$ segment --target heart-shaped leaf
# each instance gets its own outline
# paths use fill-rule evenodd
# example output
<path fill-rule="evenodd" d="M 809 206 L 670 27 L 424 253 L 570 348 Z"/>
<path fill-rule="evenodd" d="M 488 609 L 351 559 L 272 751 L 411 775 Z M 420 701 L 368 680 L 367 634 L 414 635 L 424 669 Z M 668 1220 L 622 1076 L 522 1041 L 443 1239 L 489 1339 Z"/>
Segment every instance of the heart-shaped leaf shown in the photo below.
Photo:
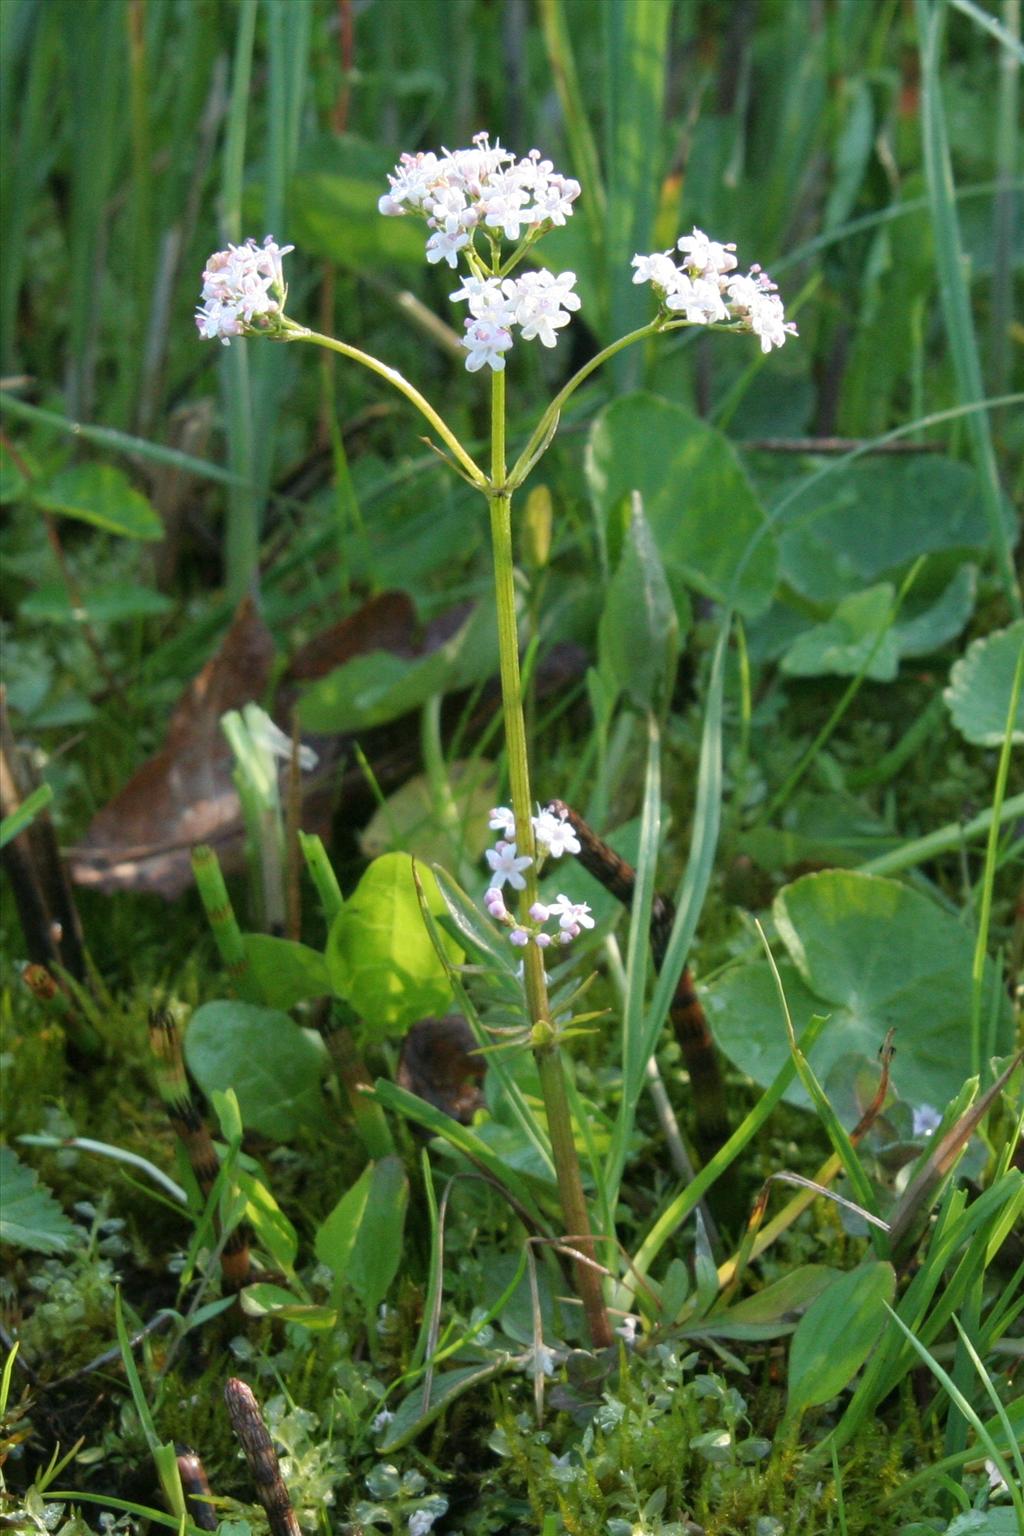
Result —
<path fill-rule="evenodd" d="M 602 411 L 594 423 L 587 449 L 586 472 L 595 509 L 604 523 L 622 500 L 638 490 L 659 553 L 677 601 L 686 583 L 717 600 L 730 600 L 745 616 L 761 612 L 769 601 L 776 580 L 776 546 L 763 509 L 730 443 L 722 434 L 675 402 L 642 391 L 620 398 Z"/>
<path fill-rule="evenodd" d="M 417 1019 L 446 1014 L 451 998 L 451 985 L 426 928 L 413 873 L 413 860 L 404 853 L 384 854 L 368 867 L 356 890 L 332 924 L 325 955 L 333 988 L 361 1017 L 369 1034 L 377 1038 L 400 1034 Z M 416 865 L 428 910 L 437 917 L 447 910 L 433 875 L 426 866 Z M 462 959 L 462 950 L 445 934 L 441 940 L 454 964 Z"/>
<path fill-rule="evenodd" d="M 851 593 L 840 601 L 830 619 L 800 635 L 790 646 L 782 660 L 782 669 L 792 676 L 815 676 L 825 674 L 853 676 L 866 666 L 866 677 L 889 682 L 897 673 L 899 654 L 893 623 L 894 587 L 887 582 L 861 591 Z"/>
<path fill-rule="evenodd" d="M 789 956 L 778 967 L 797 1034 L 815 1014 L 829 1018 L 809 1057 L 818 1079 L 823 1082 L 840 1058 L 862 1056 L 874 1059 L 890 1027 L 896 1030 L 892 1083 L 903 1102 L 943 1107 L 971 1073 L 969 1020 L 971 1016 L 973 939 L 967 928 L 923 895 L 894 881 L 847 871 L 833 870 L 804 877 L 780 891 L 772 908 L 777 930 Z M 735 1063 L 763 1086 L 769 1084 L 788 1059 L 787 1037 L 769 967 L 759 959 L 728 971 L 705 995 L 705 1005 L 717 1042 Z M 1011 1049 L 1012 1025 L 1008 1003 L 1001 1002 L 995 1014 L 995 1053 Z M 785 1096 L 793 1103 L 807 1104 L 803 1088 L 796 1081 Z M 998 981 L 987 965 L 986 996 L 998 996 Z"/>

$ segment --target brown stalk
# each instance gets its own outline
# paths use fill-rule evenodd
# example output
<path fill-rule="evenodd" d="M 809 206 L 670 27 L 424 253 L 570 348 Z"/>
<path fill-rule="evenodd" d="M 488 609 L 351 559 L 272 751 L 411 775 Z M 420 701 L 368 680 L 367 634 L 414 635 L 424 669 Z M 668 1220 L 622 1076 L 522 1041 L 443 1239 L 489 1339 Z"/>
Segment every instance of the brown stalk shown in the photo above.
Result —
<path fill-rule="evenodd" d="M 233 1429 L 242 1446 L 258 1498 L 266 1513 L 272 1536 L 301 1536 L 301 1530 L 280 1470 L 278 1458 L 255 1396 L 247 1384 L 233 1377 L 227 1381 L 224 1395 Z"/>

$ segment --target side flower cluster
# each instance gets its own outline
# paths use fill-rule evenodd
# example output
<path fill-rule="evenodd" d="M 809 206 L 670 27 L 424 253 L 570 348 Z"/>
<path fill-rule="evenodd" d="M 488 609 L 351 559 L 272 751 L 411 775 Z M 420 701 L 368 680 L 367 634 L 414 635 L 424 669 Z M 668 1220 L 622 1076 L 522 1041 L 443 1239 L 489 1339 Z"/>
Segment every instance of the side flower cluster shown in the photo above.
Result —
<path fill-rule="evenodd" d="M 684 317 L 690 324 L 740 323 L 741 328 L 758 335 L 763 353 L 783 345 L 788 335 L 797 335 L 795 323 L 785 321 L 784 307 L 776 286 L 757 264 L 745 275 L 737 272 L 736 244 L 720 244 L 695 227 L 690 235 L 679 238 L 676 247 L 684 259 L 678 265 L 671 251 L 633 256 L 634 283 L 650 282 L 666 312 Z"/>
<path fill-rule="evenodd" d="M 507 883 L 512 890 L 523 890 L 526 884 L 523 872 L 534 862 L 529 855 L 518 855 L 514 813 L 508 807 L 496 807 L 490 814 L 490 828 L 503 834 L 486 855 L 492 882 L 485 894 L 484 904 L 491 917 L 510 928 L 509 941 L 517 947 L 525 947 L 531 940 L 542 949 L 555 943 L 568 944 L 584 930 L 595 927 L 589 904 L 574 902 L 561 892 L 553 903 L 534 902 L 525 917 L 512 915 L 506 908 L 502 888 Z M 531 818 L 539 866 L 549 857 L 560 858 L 566 853 L 578 854 L 581 846 L 567 819 L 549 807 Z M 552 932 L 546 926 L 553 921 L 558 925 Z"/>
<path fill-rule="evenodd" d="M 552 226 L 564 225 L 581 190 L 578 182 L 555 171 L 536 149 L 520 160 L 498 143 L 492 146 L 486 133 L 475 136 L 471 149 L 403 155 L 378 206 L 383 215 L 415 214 L 425 219 L 429 232 L 425 254 L 430 263 L 446 262 L 454 272 L 463 257 L 470 272 L 451 299 L 468 303 L 470 316 L 465 322 L 466 368 L 473 373 L 486 365 L 496 372 L 505 368 L 505 354 L 513 344 L 513 327 L 518 327 L 524 340 L 539 338 L 544 347 L 555 347 L 558 332 L 580 306 L 574 273 L 530 272 L 516 279 L 496 275 L 500 240 L 528 245 Z M 479 232 L 489 240 L 491 260 L 489 266 L 475 244 Z"/>
<path fill-rule="evenodd" d="M 229 245 L 227 249 L 211 255 L 203 272 L 202 305 L 197 309 L 195 318 L 200 337 L 219 340 L 226 346 L 232 337 L 254 331 L 272 331 L 283 312 L 287 291 L 283 273 L 282 257 L 295 249 L 291 244 L 280 248 L 269 234 L 261 247 L 251 237 L 241 246 Z"/>

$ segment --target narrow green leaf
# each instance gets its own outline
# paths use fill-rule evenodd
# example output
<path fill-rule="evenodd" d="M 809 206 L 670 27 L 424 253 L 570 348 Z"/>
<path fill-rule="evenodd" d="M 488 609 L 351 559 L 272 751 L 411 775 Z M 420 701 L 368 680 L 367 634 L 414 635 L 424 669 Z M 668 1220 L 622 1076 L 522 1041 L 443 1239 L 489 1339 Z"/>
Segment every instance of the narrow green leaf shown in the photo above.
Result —
<path fill-rule="evenodd" d="M 314 1250 L 318 1259 L 332 1270 L 335 1280 L 332 1295 L 336 1297 L 344 1279 L 369 1198 L 374 1165 L 371 1163 L 365 1168 L 356 1182 L 341 1197 L 331 1212 L 317 1230 L 314 1239 Z"/>
<path fill-rule="evenodd" d="M 619 563 L 608 587 L 598 630 L 600 667 L 603 677 L 639 709 L 652 709 L 659 716 L 667 704 L 673 685 L 679 648 L 680 625 L 664 569 L 644 513 L 642 495 L 636 490 L 630 498 L 630 516 Z"/>
<path fill-rule="evenodd" d="M 816 1298 L 799 1323 L 791 1346 L 788 1379 L 787 1419 L 795 1421 L 809 1408 L 829 1401 L 847 1386 L 864 1363 L 885 1325 L 885 1308 L 895 1295 L 895 1270 L 885 1261 L 865 1265 L 839 1278 Z"/>
<path fill-rule="evenodd" d="M 374 1312 L 386 1294 L 398 1270 L 403 1251 L 404 1223 L 409 1194 L 408 1179 L 400 1159 L 388 1155 L 373 1165 L 368 1196 L 359 1230 L 349 1258 L 346 1277 L 368 1312 Z"/>
<path fill-rule="evenodd" d="M 471 1366 L 444 1373 L 434 1380 L 428 1403 L 424 1405 L 424 1392 L 422 1387 L 415 1388 L 403 1402 L 388 1425 L 377 1447 L 379 1453 L 388 1454 L 407 1445 L 440 1416 L 455 1400 L 474 1388 L 494 1379 L 509 1367 L 511 1356 L 503 1355 L 481 1366 Z"/>
<path fill-rule="evenodd" d="M 53 788 L 45 783 L 40 785 L 26 797 L 20 806 L 0 822 L 0 850 L 28 827 L 53 799 Z"/>

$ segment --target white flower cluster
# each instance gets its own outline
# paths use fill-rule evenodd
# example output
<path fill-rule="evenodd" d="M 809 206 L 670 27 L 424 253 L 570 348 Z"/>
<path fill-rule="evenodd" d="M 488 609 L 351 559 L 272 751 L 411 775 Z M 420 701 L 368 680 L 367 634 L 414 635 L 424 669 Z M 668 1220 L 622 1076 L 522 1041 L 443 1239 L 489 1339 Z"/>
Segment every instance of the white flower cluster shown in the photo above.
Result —
<path fill-rule="evenodd" d="M 763 353 L 783 345 L 788 335 L 797 335 L 795 323 L 785 321 L 784 307 L 775 285 L 757 264 L 745 276 L 733 270 L 737 267 L 736 246 L 713 241 L 702 231 L 694 227 L 692 234 L 678 239 L 676 249 L 684 255 L 682 265 L 677 265 L 671 251 L 633 256 L 634 283 L 651 283 L 667 311 L 681 315 L 691 324 L 739 321 L 742 327 L 758 335 Z"/>
<path fill-rule="evenodd" d="M 525 919 L 512 916 L 506 908 L 502 892 L 505 882 L 513 890 L 523 890 L 527 884 L 522 872 L 534 862 L 529 855 L 518 855 L 514 813 L 505 806 L 491 810 L 489 826 L 503 834 L 494 847 L 486 852 L 492 882 L 485 894 L 484 904 L 492 918 L 510 927 L 509 941 L 517 947 L 524 947 L 532 940 L 543 949 L 554 943 L 569 944 L 585 928 L 594 928 L 594 921 L 588 903 L 577 903 L 561 892 L 551 903 L 533 902 Z M 559 858 L 566 853 L 577 854 L 581 849 L 570 822 L 549 807 L 531 818 L 540 864 L 548 857 Z M 552 919 L 557 921 L 557 932 L 548 932 L 545 926 Z"/>
<path fill-rule="evenodd" d="M 549 225 L 564 225 L 581 190 L 578 182 L 555 172 L 551 161 L 542 159 L 537 149 L 519 161 L 497 142 L 493 147 L 486 132 L 473 138 L 473 147 L 452 152 L 403 154 L 389 181 L 390 191 L 379 199 L 379 212 L 393 217 L 412 212 L 424 216 L 431 232 L 425 253 L 432 264 L 445 259 L 454 270 L 460 250 L 469 245 L 478 226 L 501 233 L 508 241 L 519 242 L 524 228 L 531 233 Z"/>
<path fill-rule="evenodd" d="M 560 174 L 535 150 L 520 160 L 482 132 L 468 149 L 403 155 L 378 206 L 382 215 L 397 216 L 412 213 L 425 218 L 429 231 L 425 254 L 432 265 L 444 261 L 455 271 L 463 252 L 471 273 L 451 299 L 469 303 L 470 316 L 465 323 L 466 368 L 473 373 L 486 365 L 500 372 L 513 342 L 512 328 L 518 325 L 524 340 L 538 338 L 546 348 L 555 346 L 558 332 L 580 306 L 573 273 L 530 272 L 516 279 L 494 275 L 497 264 L 496 247 L 501 238 L 529 244 L 551 226 L 564 225 L 581 190 L 578 181 Z M 487 269 L 474 243 L 478 229 L 490 236 L 492 263 Z"/>
<path fill-rule="evenodd" d="M 287 291 L 283 275 L 282 257 L 295 249 L 291 244 L 280 248 L 269 234 L 261 247 L 251 237 L 241 246 L 229 245 L 227 249 L 211 255 L 203 272 L 202 305 L 197 309 L 195 317 L 200 336 L 206 339 L 220 339 L 223 345 L 229 345 L 231 336 L 244 335 L 247 331 L 272 329 L 275 320 L 283 311 Z"/>
<path fill-rule="evenodd" d="M 450 296 L 454 301 L 467 301 L 472 318 L 466 321 L 466 332 L 462 342 L 469 354 L 466 363 L 467 371 L 475 372 L 487 363 L 496 372 L 505 367 L 504 353 L 512 346 L 512 326 L 519 326 L 524 340 L 538 338 L 545 347 L 555 347 L 557 331 L 569 323 L 571 314 L 580 308 L 580 297 L 572 291 L 576 281 L 575 274 L 569 271 L 556 275 L 548 271 L 527 272 L 519 278 L 466 277 L 461 287 Z"/>

